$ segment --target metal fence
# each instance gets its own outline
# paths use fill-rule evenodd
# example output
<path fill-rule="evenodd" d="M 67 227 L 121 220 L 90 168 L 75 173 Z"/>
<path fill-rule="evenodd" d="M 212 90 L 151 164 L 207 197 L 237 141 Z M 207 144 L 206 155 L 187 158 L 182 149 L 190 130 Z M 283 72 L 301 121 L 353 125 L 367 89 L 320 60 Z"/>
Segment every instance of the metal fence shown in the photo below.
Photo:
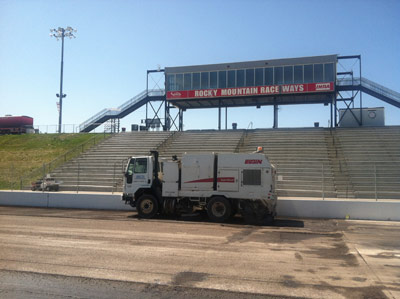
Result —
<path fill-rule="evenodd" d="M 76 180 L 72 182 L 69 182 L 70 191 L 76 191 L 77 194 L 81 191 L 110 192 L 112 193 L 122 191 L 122 173 L 124 172 L 126 163 L 127 163 L 127 159 L 124 159 L 113 163 L 112 170 L 112 177 L 108 181 L 98 185 L 92 185 L 88 187 L 84 182 L 83 178 L 81 178 L 82 173 L 84 169 L 83 169 L 79 163 L 77 163 Z"/>
<path fill-rule="evenodd" d="M 68 161 L 77 157 L 84 152 L 108 138 L 113 135 L 103 133 L 105 134 L 100 134 L 92 138 L 71 150 L 67 152 L 56 158 L 48 163 L 43 163 L 41 167 L 32 170 L 25 175 L 19 178 L 19 182 L 11 181 L 11 190 L 15 189 L 16 185 L 19 190 L 30 188 L 32 181 L 45 178 L 47 174 L 51 173 L 53 171 Z M 16 172 L 13 165 L 13 169 L 10 170 L 12 175 Z"/>
<path fill-rule="evenodd" d="M 333 198 L 355 198 L 372 199 L 377 201 L 380 199 L 400 199 L 400 174 L 395 171 L 388 170 L 386 166 L 374 163 L 366 164 L 369 166 L 364 167 L 362 172 L 358 171 L 358 174 L 346 174 L 339 176 L 333 173 L 330 164 L 321 163 L 307 179 L 305 175 L 295 178 L 291 177 L 284 172 L 279 170 L 279 165 L 277 165 L 276 188 L 279 196 L 311 197 L 324 199 Z M 87 142 L 55 159 L 49 163 L 45 163 L 39 168 L 35 169 L 18 180 L 10 180 L 10 184 L 9 188 L 12 190 L 29 189 L 32 181 L 44 178 L 46 175 L 66 162 L 78 156 L 103 140 L 95 137 Z M 101 191 L 114 193 L 122 190 L 123 174 L 128 159 L 124 159 L 113 163 L 110 169 L 112 176 L 109 171 L 109 180 L 98 184 L 99 187 L 95 191 Z M 77 162 L 76 173 L 76 178 L 68 183 L 69 191 L 93 191 L 87 189 L 83 176 L 84 168 Z M 9 170 L 10 177 L 15 177 L 16 170 L 13 164 Z M 339 168 L 339 173 L 343 170 Z"/>
<path fill-rule="evenodd" d="M 389 166 L 376 163 L 372 163 L 369 161 L 357 161 L 365 165 L 361 168 L 353 168 L 344 166 L 342 161 L 338 165 L 339 169 L 335 172 L 332 168 L 332 165 L 328 163 L 322 163 L 315 167 L 312 173 L 308 175 L 301 175 L 293 176 L 284 171 L 279 171 L 279 165 L 277 165 L 276 188 L 279 196 L 312 197 L 325 199 L 330 198 L 349 198 L 372 199 L 377 201 L 380 199 L 400 199 L 400 171 L 392 168 L 388 168 Z M 397 165 L 400 170 L 400 163 L 391 163 Z"/>
<path fill-rule="evenodd" d="M 45 133 L 49 134 L 58 133 L 58 128 L 60 127 L 56 124 L 52 124 L 48 125 L 34 125 L 34 129 L 39 133 Z M 61 128 L 61 133 L 80 133 L 79 124 L 63 124 Z M 104 124 L 102 123 L 97 127 L 90 132 L 93 133 L 100 133 L 107 132 L 107 130 L 105 130 L 104 126 L 100 126 Z"/>

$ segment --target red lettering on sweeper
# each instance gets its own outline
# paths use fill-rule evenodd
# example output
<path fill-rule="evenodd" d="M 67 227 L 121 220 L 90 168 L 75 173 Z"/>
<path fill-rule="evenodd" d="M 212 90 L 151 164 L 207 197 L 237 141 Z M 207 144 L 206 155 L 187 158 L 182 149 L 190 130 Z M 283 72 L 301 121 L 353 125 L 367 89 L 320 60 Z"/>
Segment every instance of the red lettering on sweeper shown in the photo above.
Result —
<path fill-rule="evenodd" d="M 262 164 L 262 160 L 258 160 L 252 159 L 254 160 L 249 159 L 247 160 L 245 160 L 245 164 Z"/>

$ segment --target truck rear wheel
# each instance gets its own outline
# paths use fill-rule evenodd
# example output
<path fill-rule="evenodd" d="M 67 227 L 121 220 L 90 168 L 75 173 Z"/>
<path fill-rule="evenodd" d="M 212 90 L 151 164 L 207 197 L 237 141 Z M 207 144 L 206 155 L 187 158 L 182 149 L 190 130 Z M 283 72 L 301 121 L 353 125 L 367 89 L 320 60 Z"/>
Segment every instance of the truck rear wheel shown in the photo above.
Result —
<path fill-rule="evenodd" d="M 149 194 L 142 194 L 144 195 L 140 196 L 136 204 L 139 217 L 142 218 L 148 219 L 152 218 L 157 214 L 158 210 L 158 203 L 157 199 L 153 196 Z"/>
<path fill-rule="evenodd" d="M 210 219 L 214 222 L 224 222 L 229 219 L 232 214 L 232 206 L 230 202 L 230 201 L 223 197 L 214 197 L 208 202 L 207 207 L 207 213 Z"/>

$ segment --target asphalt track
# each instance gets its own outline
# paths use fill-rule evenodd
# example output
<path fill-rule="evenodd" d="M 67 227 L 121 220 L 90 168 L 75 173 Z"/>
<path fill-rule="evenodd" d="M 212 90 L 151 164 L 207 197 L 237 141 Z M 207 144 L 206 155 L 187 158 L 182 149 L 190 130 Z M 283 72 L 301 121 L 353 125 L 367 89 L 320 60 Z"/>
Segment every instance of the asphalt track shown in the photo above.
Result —
<path fill-rule="evenodd" d="M 205 221 L 196 216 L 175 220 L 169 219 L 139 220 L 134 212 L 72 210 L 5 207 L 0 207 L 0 298 L 125 298 L 129 297 L 140 298 L 400 298 L 400 223 L 345 220 L 278 219 L 274 225 L 269 227 L 247 226 L 239 216 L 228 224 L 216 224 Z"/>

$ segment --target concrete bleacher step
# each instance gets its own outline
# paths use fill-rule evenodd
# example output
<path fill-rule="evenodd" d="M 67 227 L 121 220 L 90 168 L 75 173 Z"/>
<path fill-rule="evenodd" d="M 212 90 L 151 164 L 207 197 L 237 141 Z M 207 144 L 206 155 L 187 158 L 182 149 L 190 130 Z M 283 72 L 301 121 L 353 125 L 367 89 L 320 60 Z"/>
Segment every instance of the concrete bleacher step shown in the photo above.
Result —
<path fill-rule="evenodd" d="M 120 133 L 54 171 L 54 176 L 64 181 L 61 189 L 76 190 L 77 178 L 79 171 L 79 190 L 84 191 L 103 191 L 108 192 L 122 190 L 122 173 L 127 157 L 134 155 L 147 155 L 151 149 L 160 150 L 160 157 L 169 158 L 176 154 L 179 158 L 184 153 L 233 152 L 250 153 L 255 151 L 258 146 L 262 146 L 271 163 L 275 165 L 281 180 L 277 182 L 278 196 L 307 196 L 322 197 L 322 183 L 326 197 L 347 197 L 374 198 L 376 180 L 378 198 L 400 198 L 400 127 L 385 127 L 383 128 L 339 128 L 331 130 L 322 128 L 294 129 L 270 129 L 215 131 L 153 132 Z"/>
<path fill-rule="evenodd" d="M 68 162 L 61 167 L 53 171 L 51 174 L 56 180 L 64 182 L 60 186 L 60 190 L 76 190 L 78 184 L 80 191 L 92 191 L 111 192 L 113 189 L 121 191 L 122 179 L 122 172 L 126 162 L 129 157 L 135 155 L 147 155 L 150 150 L 156 149 L 172 135 L 172 132 L 134 132 L 130 133 L 123 133 L 117 134 L 83 154 L 79 157 Z"/>

